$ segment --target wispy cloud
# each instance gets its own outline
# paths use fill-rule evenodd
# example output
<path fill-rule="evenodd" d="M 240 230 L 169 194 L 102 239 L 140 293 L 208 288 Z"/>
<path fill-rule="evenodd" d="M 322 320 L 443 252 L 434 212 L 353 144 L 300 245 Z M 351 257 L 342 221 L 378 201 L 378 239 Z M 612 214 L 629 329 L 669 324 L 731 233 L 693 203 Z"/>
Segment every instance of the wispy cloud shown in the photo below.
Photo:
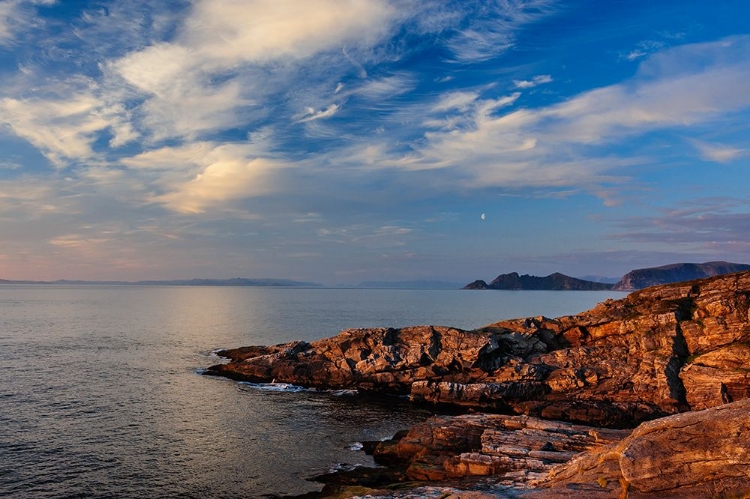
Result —
<path fill-rule="evenodd" d="M 425 257 L 442 242 L 475 237 L 470 231 L 455 237 L 462 215 L 438 221 L 434 213 L 484 212 L 477 203 L 556 206 L 596 198 L 613 212 L 623 212 L 632 194 L 654 187 L 678 168 L 685 187 L 701 168 L 739 176 L 750 147 L 745 134 L 750 100 L 750 36 L 736 36 L 705 43 L 713 36 L 730 36 L 729 29 L 693 30 L 674 22 L 608 34 L 610 20 L 592 19 L 593 26 L 577 24 L 585 13 L 580 5 L 559 8 L 556 0 L 453 1 L 371 0 L 198 0 L 154 3 L 147 0 L 57 3 L 46 0 L 0 0 L 0 150 L 0 228 L 7 246 L 1 270 L 26 265 L 52 270 L 61 263 L 91 273 L 85 258 L 124 272 L 141 272 L 182 246 L 186 256 L 173 267 L 191 271 L 191 261 L 213 261 L 217 254 L 240 270 L 255 262 L 276 262 L 287 273 L 282 254 L 348 261 L 349 245 L 356 248 L 364 269 L 371 248 L 392 263 Z M 652 216 L 647 229 L 618 225 L 616 237 L 599 245 L 660 245 L 659 230 L 697 255 L 723 235 L 740 246 L 744 207 L 725 210 L 707 208 L 701 214 Z M 501 222 L 500 217 L 488 217 L 482 228 Z M 484 256 L 487 265 L 498 260 L 498 252 Z M 726 230 L 713 232 L 701 219 Z M 444 248 L 434 261 L 448 262 Z"/>
<path fill-rule="evenodd" d="M 585 92 L 549 107 L 519 109 L 503 114 L 498 112 L 517 100 L 519 93 L 495 100 L 479 99 L 467 106 L 471 99 L 448 93 L 432 109 L 447 109 L 453 101 L 462 103 L 466 112 L 459 117 L 461 125 L 425 133 L 424 141 L 415 144 L 411 153 L 398 159 L 392 156 L 372 163 L 410 169 L 455 168 L 463 172 L 463 182 L 476 186 L 572 185 L 593 187 L 597 183 L 616 179 L 602 176 L 608 172 L 620 170 L 648 159 L 631 155 L 623 158 L 606 148 L 653 131 L 671 129 L 688 131 L 725 114 L 750 107 L 750 95 L 743 90 L 750 79 L 750 37 L 740 37 L 717 42 L 683 46 L 660 53 L 643 62 L 637 75 L 629 81 Z M 710 149 L 703 147 L 702 154 L 728 160 L 742 153 L 736 148 Z M 701 59 L 702 65 L 693 65 L 688 61 Z"/>
<path fill-rule="evenodd" d="M 657 245 L 674 250 L 690 251 L 708 258 L 734 259 L 741 261 L 747 261 L 747 253 L 750 249 L 750 213 L 747 212 L 745 199 L 716 199 L 694 200 L 694 207 L 687 209 L 680 208 L 658 210 L 653 216 L 639 217 L 632 217 L 621 220 L 618 224 L 621 230 L 610 236 L 613 240 L 634 242 L 640 244 Z"/>
<path fill-rule="evenodd" d="M 305 114 L 301 118 L 297 119 L 297 122 L 304 123 L 320 119 L 324 119 L 333 116 L 339 110 L 340 106 L 336 104 L 332 104 L 325 109 L 317 111 L 315 109 L 309 108 L 307 109 Z"/>
<path fill-rule="evenodd" d="M 90 94 L 70 95 L 67 100 L 23 99 L 4 98 L 0 100 L 0 123 L 4 123 L 18 136 L 24 138 L 36 146 L 55 166 L 62 167 L 67 165 L 67 161 L 89 158 L 94 154 L 92 145 L 96 138 L 96 133 L 111 127 L 121 125 L 116 117 L 113 119 L 103 102 Z"/>
<path fill-rule="evenodd" d="M 535 87 L 539 85 L 550 83 L 554 80 L 550 75 L 538 75 L 529 80 L 514 80 L 513 82 L 516 88 L 522 89 L 526 89 Z"/>
<path fill-rule="evenodd" d="M 707 160 L 722 163 L 724 163 L 732 161 L 748 154 L 748 150 L 740 148 L 718 144 L 712 144 L 697 140 L 692 140 L 691 142 L 701 155 L 701 157 Z"/>
<path fill-rule="evenodd" d="M 499 2 L 472 2 L 467 5 L 467 10 L 473 9 L 479 15 L 468 17 L 468 25 L 457 32 L 456 36 L 451 39 L 448 45 L 457 62 L 479 62 L 496 56 L 513 47 L 517 30 L 524 25 L 535 21 L 550 14 L 557 2 L 548 0 L 510 0 Z"/>
<path fill-rule="evenodd" d="M 39 5 L 53 5 L 58 0 L 4 0 L 0 2 L 0 45 L 5 45 L 12 42 L 15 36 L 18 32 L 33 26 L 34 22 L 35 11 L 34 6 Z"/>

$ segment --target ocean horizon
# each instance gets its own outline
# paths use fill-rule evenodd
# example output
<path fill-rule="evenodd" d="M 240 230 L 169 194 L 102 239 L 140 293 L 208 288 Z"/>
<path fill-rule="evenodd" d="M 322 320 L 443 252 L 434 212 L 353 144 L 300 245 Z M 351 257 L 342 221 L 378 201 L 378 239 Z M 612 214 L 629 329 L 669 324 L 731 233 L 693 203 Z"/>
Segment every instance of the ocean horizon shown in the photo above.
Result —
<path fill-rule="evenodd" d="M 346 328 L 432 324 L 471 329 L 503 319 L 538 315 L 555 316 L 579 313 L 608 298 L 625 295 L 617 292 L 490 291 L 370 289 L 55 285 L 0 285 L 0 367 L 4 381 L 0 388 L 0 444 L 4 458 L 0 463 L 0 496 L 18 498 L 191 497 L 262 497 L 318 491 L 321 485 L 308 481 L 312 476 L 343 467 L 374 465 L 357 447 L 362 440 L 381 440 L 430 416 L 430 408 L 413 406 L 403 399 L 380 401 L 344 393 L 287 390 L 271 391 L 233 381 L 200 375 L 202 369 L 221 361 L 214 353 L 217 349 L 300 340 L 310 341 L 333 335 Z"/>

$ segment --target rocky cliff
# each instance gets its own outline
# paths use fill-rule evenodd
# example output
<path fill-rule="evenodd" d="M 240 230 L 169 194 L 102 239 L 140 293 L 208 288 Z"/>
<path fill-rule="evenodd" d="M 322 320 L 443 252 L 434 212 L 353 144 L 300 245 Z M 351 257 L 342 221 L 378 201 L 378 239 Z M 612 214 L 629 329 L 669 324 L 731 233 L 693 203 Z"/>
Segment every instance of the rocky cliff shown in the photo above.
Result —
<path fill-rule="evenodd" d="M 665 284 L 698 279 L 731 273 L 750 270 L 750 265 L 719 261 L 699 264 L 689 263 L 679 263 L 659 267 L 638 269 L 625 274 L 619 282 L 615 284 L 613 289 L 630 291 L 656 285 Z"/>
<path fill-rule="evenodd" d="M 750 271 L 695 281 L 654 287 L 635 292 L 620 300 L 609 300 L 582 314 L 552 319 L 541 317 L 501 321 L 473 331 L 440 326 L 355 329 L 311 343 L 297 342 L 267 347 L 251 347 L 219 352 L 232 362 L 210 368 L 208 373 L 257 382 L 276 381 L 323 388 L 354 388 L 365 391 L 410 395 L 414 401 L 467 406 L 486 410 L 613 427 L 632 426 L 638 422 L 683 411 L 702 409 L 745 398 L 750 394 L 750 320 Z"/>

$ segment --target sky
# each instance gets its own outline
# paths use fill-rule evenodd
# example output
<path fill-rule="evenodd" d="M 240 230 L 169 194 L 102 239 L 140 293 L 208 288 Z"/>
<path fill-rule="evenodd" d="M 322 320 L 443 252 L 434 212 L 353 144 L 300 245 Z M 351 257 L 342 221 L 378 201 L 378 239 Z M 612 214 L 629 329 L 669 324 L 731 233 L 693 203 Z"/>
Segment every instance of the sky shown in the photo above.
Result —
<path fill-rule="evenodd" d="M 373 280 L 489 280 L 505 272 L 618 277 L 633 269 L 679 262 L 730 261 L 750 264 L 750 2 L 743 0 L 298 0 L 0 0 L 0 278 L 118 280 L 252 277 L 290 278 L 333 285 Z"/>

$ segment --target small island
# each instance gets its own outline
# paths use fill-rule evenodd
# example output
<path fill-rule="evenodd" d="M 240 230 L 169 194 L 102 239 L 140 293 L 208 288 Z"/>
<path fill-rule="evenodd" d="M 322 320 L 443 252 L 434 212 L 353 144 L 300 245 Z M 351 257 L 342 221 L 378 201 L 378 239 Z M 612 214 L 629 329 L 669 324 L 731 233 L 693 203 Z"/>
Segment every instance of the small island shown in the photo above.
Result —
<path fill-rule="evenodd" d="M 413 402 L 474 411 L 459 416 L 436 416 L 384 442 L 371 442 L 364 446 L 384 468 L 364 469 L 318 477 L 326 485 L 322 492 L 307 497 L 346 497 L 368 493 L 383 497 L 431 497 L 470 489 L 477 498 L 511 493 L 525 497 L 747 497 L 750 493 L 750 288 L 750 271 L 642 289 L 619 300 L 609 300 L 584 313 L 552 319 L 541 317 L 505 320 L 471 331 L 442 326 L 354 329 L 310 343 L 301 341 L 271 346 L 245 347 L 218 352 L 231 362 L 210 367 L 205 373 L 254 382 L 280 382 L 324 389 L 354 389 L 375 394 L 408 395 Z M 410 492 L 393 491 L 397 488 L 423 487 Z"/>
<path fill-rule="evenodd" d="M 489 284 L 482 280 L 477 280 L 467 285 L 462 289 L 469 289 L 482 290 L 486 289 L 503 290 L 581 290 L 590 291 L 609 290 L 613 289 L 613 284 L 588 281 L 567 276 L 560 273 L 554 273 L 545 277 L 541 277 L 528 275 L 520 275 L 516 272 L 506 274 L 502 274 L 489 283 Z"/>

